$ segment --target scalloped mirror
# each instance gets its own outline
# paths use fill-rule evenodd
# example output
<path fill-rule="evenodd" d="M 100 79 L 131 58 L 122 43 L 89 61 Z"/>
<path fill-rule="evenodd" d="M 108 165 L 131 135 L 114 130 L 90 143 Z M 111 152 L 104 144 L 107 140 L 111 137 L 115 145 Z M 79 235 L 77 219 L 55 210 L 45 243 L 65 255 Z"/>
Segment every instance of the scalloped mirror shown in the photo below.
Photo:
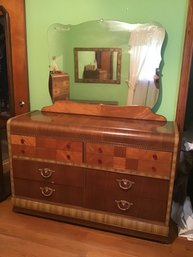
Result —
<path fill-rule="evenodd" d="M 165 36 L 165 30 L 160 24 L 131 24 L 123 22 L 111 20 L 100 20 L 96 21 L 90 21 L 75 25 L 52 24 L 48 29 L 48 45 L 50 69 L 52 73 L 54 67 L 59 71 L 63 71 L 69 75 L 70 85 L 70 100 L 104 102 L 112 102 L 119 105 L 138 105 L 147 106 L 151 108 L 154 107 L 158 99 L 160 91 L 160 74 L 161 52 L 163 43 Z"/>

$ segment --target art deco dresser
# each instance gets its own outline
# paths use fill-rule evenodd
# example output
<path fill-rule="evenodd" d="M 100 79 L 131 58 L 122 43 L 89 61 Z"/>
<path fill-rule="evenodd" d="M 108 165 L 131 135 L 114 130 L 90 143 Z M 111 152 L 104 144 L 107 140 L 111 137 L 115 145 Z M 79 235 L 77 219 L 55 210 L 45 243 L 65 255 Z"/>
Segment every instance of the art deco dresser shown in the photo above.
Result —
<path fill-rule="evenodd" d="M 44 108 L 40 111 L 35 111 L 12 118 L 8 122 L 8 133 L 11 168 L 12 195 L 13 209 L 19 212 L 46 217 L 116 232 L 148 238 L 156 240 L 167 241 L 170 225 L 170 214 L 175 173 L 178 142 L 178 132 L 174 123 L 165 121 L 163 117 L 151 114 L 148 108 L 140 109 L 140 107 L 125 107 L 82 104 L 58 101 L 52 106 Z"/>

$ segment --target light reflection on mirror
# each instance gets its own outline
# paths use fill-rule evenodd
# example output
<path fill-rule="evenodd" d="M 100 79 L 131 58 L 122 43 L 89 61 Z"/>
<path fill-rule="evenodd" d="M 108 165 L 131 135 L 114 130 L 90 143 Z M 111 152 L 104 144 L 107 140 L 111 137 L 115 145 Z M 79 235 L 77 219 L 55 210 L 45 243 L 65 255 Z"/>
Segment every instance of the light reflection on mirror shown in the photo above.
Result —
<path fill-rule="evenodd" d="M 165 29 L 160 25 L 155 23 L 147 24 L 131 24 L 118 21 L 104 20 L 98 21 L 90 21 L 75 25 L 52 24 L 48 29 L 48 37 L 49 63 L 51 63 L 54 57 L 58 67 L 62 71 L 69 74 L 70 80 L 70 99 L 94 101 L 113 101 L 120 105 L 144 105 L 153 108 L 158 99 L 161 85 L 160 81 L 161 77 L 160 64 L 162 59 L 161 54 L 162 47 L 165 36 Z M 104 67 L 101 69 L 100 64 L 96 57 L 98 49 L 107 49 L 106 53 L 112 49 L 114 62 L 108 65 L 113 67 L 113 71 L 109 72 Z M 90 74 L 84 74 L 84 70 L 91 71 Z M 93 72 L 94 68 L 98 72 Z"/>

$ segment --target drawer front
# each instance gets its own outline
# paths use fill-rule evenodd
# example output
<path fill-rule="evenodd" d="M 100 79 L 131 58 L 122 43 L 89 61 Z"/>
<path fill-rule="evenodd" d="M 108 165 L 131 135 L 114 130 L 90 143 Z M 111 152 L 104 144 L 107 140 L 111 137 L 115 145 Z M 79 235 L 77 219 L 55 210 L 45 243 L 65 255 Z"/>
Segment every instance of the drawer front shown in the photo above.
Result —
<path fill-rule="evenodd" d="M 82 142 L 68 140 L 53 138 L 52 136 L 51 138 L 47 137 L 39 136 L 36 140 L 37 147 L 41 147 L 42 145 L 47 148 L 52 148 L 60 150 L 76 152 L 82 152 Z"/>
<path fill-rule="evenodd" d="M 11 135 L 11 147 L 12 155 L 23 156 L 21 157 L 39 158 L 44 159 L 61 161 L 67 163 L 77 164 L 81 164 L 82 162 L 83 157 L 82 152 L 83 144 L 82 142 L 66 140 L 55 138 L 43 137 L 36 137 L 15 135 Z"/>
<path fill-rule="evenodd" d="M 83 204 L 83 189 L 79 187 L 75 187 L 60 185 L 45 182 L 33 181 L 21 179 L 16 178 L 15 180 L 14 178 L 14 185 L 15 195 L 21 197 L 25 197 L 35 199 L 57 203 L 76 205 L 82 206 Z"/>
<path fill-rule="evenodd" d="M 140 149 L 129 147 L 127 147 L 126 150 L 126 158 L 129 159 L 147 160 L 152 161 L 165 162 L 170 163 L 172 159 L 172 153 L 170 152 L 156 151 L 152 150 Z"/>
<path fill-rule="evenodd" d="M 97 154 L 87 153 L 86 156 L 86 163 L 92 166 L 104 168 L 112 168 L 113 166 L 113 156 L 110 156 L 102 154 Z"/>
<path fill-rule="evenodd" d="M 168 193 L 169 183 L 167 180 L 156 179 L 152 178 L 147 178 L 139 176 L 130 175 L 99 171 L 89 170 L 88 168 L 86 178 L 86 207 L 88 208 L 100 210 L 141 218 L 158 221 L 164 221 L 166 213 Z"/>
<path fill-rule="evenodd" d="M 155 175 L 164 176 L 170 177 L 172 158 L 172 153 L 168 152 L 155 151 L 151 150 L 133 148 L 129 147 L 108 145 L 102 144 L 94 144 L 90 143 L 86 145 L 86 151 L 85 162 L 90 165 L 95 167 L 104 168 L 110 168 L 122 170 L 132 170 L 151 175 Z"/>
<path fill-rule="evenodd" d="M 59 164 L 46 163 L 42 162 L 25 160 L 17 159 L 13 159 L 12 166 L 13 164 L 13 177 L 16 178 L 27 179 L 36 181 L 49 182 L 56 184 L 60 184 L 68 186 L 80 187 L 84 187 L 84 172 L 83 168 L 79 167 L 67 166 Z"/>
<path fill-rule="evenodd" d="M 86 143 L 86 151 L 87 153 L 98 154 L 110 155 L 113 156 L 114 154 L 114 147 L 113 145 L 101 144 L 90 143 Z"/>
<path fill-rule="evenodd" d="M 139 160 L 137 170 L 141 172 L 145 172 L 146 174 L 148 173 L 154 175 L 158 175 L 165 176 L 169 177 L 170 176 L 171 168 L 171 163 L 159 162 L 151 161 L 147 161 Z"/>

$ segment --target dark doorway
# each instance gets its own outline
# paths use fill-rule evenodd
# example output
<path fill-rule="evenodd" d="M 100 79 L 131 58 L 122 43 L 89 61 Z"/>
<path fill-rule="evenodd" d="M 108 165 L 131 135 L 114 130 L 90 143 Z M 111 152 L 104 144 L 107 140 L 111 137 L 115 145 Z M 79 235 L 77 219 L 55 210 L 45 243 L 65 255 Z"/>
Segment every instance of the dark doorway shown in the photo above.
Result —
<path fill-rule="evenodd" d="M 190 75 L 188 89 L 188 93 L 186 107 L 185 116 L 184 127 L 184 131 L 188 131 L 193 134 L 193 57 L 191 63 Z"/>
<path fill-rule="evenodd" d="M 10 116 L 10 112 L 9 95 L 8 81 L 7 66 L 7 58 L 6 49 L 5 30 L 5 24 L 4 26 L 5 20 L 3 15 L 1 15 L 0 18 L 0 114 L 1 118 L 5 117 L 5 118 Z"/>
<path fill-rule="evenodd" d="M 11 101 L 12 99 L 12 75 L 11 54 L 10 33 L 9 18 L 8 14 L 4 8 L 0 5 L 0 135 L 1 139 L 0 164 L 1 165 L 0 172 L 0 200 L 5 199 L 10 193 L 9 169 L 8 160 L 8 146 L 7 142 L 6 123 L 11 116 L 13 112 L 11 108 L 13 105 Z"/>

